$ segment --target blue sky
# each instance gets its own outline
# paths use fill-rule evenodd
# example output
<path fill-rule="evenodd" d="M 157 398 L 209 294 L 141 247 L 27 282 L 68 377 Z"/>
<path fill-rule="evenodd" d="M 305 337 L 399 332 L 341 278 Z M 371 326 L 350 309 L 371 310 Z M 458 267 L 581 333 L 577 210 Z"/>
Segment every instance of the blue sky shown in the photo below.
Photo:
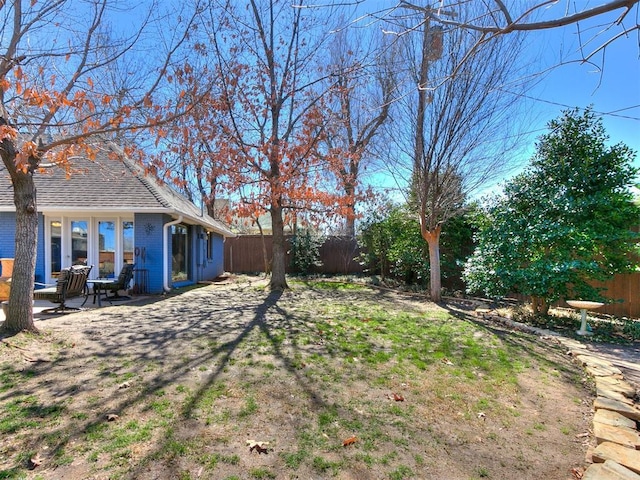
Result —
<path fill-rule="evenodd" d="M 513 113 L 518 116 L 519 132 L 525 132 L 520 152 L 514 152 L 514 168 L 480 191 L 474 192 L 474 196 L 496 191 L 496 184 L 501 185 L 524 167 L 535 151 L 535 141 L 541 135 L 548 132 L 547 125 L 549 121 L 560 116 L 563 110 L 592 106 L 594 112 L 600 115 L 611 145 L 622 142 L 636 151 L 635 166 L 640 167 L 640 39 L 638 29 L 626 37 L 619 37 L 591 59 L 591 64 L 579 61 L 625 28 L 632 27 L 636 19 L 634 10 L 621 26 L 611 27 L 622 11 L 618 11 L 574 24 L 551 29 L 527 32 L 525 38 L 531 58 L 522 58 L 524 65 L 533 59 L 532 71 L 536 74 L 536 84 L 528 91 L 522 107 Z M 566 2 L 557 2 L 538 12 L 540 16 L 534 20 L 544 20 L 563 17 Z M 575 4 L 578 9 L 590 8 L 603 2 L 581 0 Z M 397 187 L 393 179 L 388 179 L 387 186 L 393 188 Z"/>
<path fill-rule="evenodd" d="M 550 29 L 526 32 L 525 39 L 530 55 L 522 58 L 523 65 L 532 62 L 531 71 L 536 73 L 534 85 L 528 91 L 521 107 L 514 110 L 518 132 L 525 132 L 519 152 L 514 152 L 512 169 L 507 173 L 501 174 L 478 191 L 472 192 L 473 196 L 479 196 L 491 192 L 521 170 L 535 152 L 536 139 L 541 135 L 548 132 L 547 125 L 549 121 L 560 116 L 563 110 L 592 106 L 594 112 L 600 115 L 611 145 L 622 142 L 636 151 L 635 166 L 640 167 L 640 31 L 636 30 L 626 37 L 620 37 L 611 43 L 601 52 L 591 58 L 591 64 L 579 61 L 625 28 L 634 27 L 638 6 L 618 25 L 614 25 L 623 10 L 620 10 L 575 24 Z M 580 0 L 574 3 L 562 1 L 549 4 L 544 8 L 538 9 L 528 21 L 538 21 L 562 18 L 569 11 L 588 9 L 603 4 L 603 0 Z M 373 183 L 378 187 L 392 189 L 391 197 L 403 201 L 393 175 L 379 173 Z M 364 10 L 388 7 L 392 3 L 387 0 L 369 0 L 358 7 Z M 523 3 L 513 2 L 516 7 L 512 11 L 515 18 L 527 8 Z"/>
<path fill-rule="evenodd" d="M 624 142 L 636 151 L 636 165 L 640 168 L 640 50 L 637 31 L 630 36 L 617 39 L 606 48 L 605 52 L 594 57 L 593 61 L 596 65 L 576 62 L 559 65 L 563 61 L 580 59 L 577 29 L 575 25 L 533 33 L 532 39 L 539 41 L 544 53 L 539 71 L 558 65 L 550 70 L 541 82 L 529 92 L 528 105 L 535 110 L 534 120 L 531 126 L 531 131 L 543 129 L 534 136 L 544 133 L 545 123 L 556 117 L 566 108 L 593 106 L 595 112 L 602 113 L 603 123 L 612 143 Z M 604 41 L 604 36 L 590 44 L 585 50 L 589 52 L 593 50 Z M 588 38 L 591 32 L 587 32 L 582 38 Z M 533 153 L 533 144 L 528 152 Z"/>

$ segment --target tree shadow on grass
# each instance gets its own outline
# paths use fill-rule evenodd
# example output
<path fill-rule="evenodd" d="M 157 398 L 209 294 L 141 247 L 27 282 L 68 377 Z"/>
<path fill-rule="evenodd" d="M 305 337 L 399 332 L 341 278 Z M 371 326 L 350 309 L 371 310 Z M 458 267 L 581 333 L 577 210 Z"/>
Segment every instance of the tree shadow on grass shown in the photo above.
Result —
<path fill-rule="evenodd" d="M 289 326 L 289 315 L 276 305 L 283 292 L 245 295 L 243 303 L 233 304 L 224 301 L 225 291 L 213 289 L 142 305 L 131 305 L 124 310 L 119 307 L 49 319 L 39 326 L 46 331 L 50 326 L 57 334 L 44 334 L 44 343 L 53 350 L 52 358 L 8 372 L 13 384 L 10 388 L 0 390 L 0 405 L 15 404 L 30 398 L 39 403 L 55 402 L 68 417 L 83 413 L 87 418 L 61 424 L 57 427 L 28 432 L 28 445 L 38 454 L 46 444 L 47 452 L 43 469 L 51 468 L 72 444 L 84 441 L 89 433 L 99 431 L 107 420 L 107 414 L 117 414 L 121 421 L 133 420 L 138 408 L 145 405 L 167 386 L 175 385 L 201 368 L 206 369 L 206 376 L 189 396 L 166 430 L 191 417 L 209 388 L 216 383 L 243 343 L 255 332 L 262 334 L 268 341 L 274 354 L 288 372 L 294 376 L 296 384 L 304 389 L 313 409 L 324 408 L 321 397 L 312 384 L 296 369 L 292 358 L 281 349 L 281 342 L 273 330 Z M 161 457 L 172 438 L 159 438 L 155 448 L 139 461 L 130 478 L 136 478 L 153 459 Z M 77 345 L 60 341 L 67 327 L 82 335 L 82 342 Z M 198 349 L 190 348 L 176 361 L 176 346 L 185 341 L 198 344 Z M 23 451 L 14 464 L 0 474 L 8 475 L 26 465 Z M 30 417 L 54 421 L 30 406 Z M 84 404 L 76 405 L 75 399 L 82 396 Z M 22 436 L 19 425 L 13 433 Z M 272 314 L 279 321 L 267 320 Z M 139 385 L 137 375 L 144 377 Z M 172 472 L 166 472 L 167 478 L 171 478 Z"/>
<path fill-rule="evenodd" d="M 385 352 L 412 347 L 429 362 L 444 369 L 429 345 L 420 345 L 422 338 L 412 339 L 401 319 L 394 325 L 401 330 L 391 347 L 377 338 L 376 327 L 383 327 L 389 311 L 408 307 L 416 298 L 407 303 L 390 292 L 365 291 L 356 293 L 340 292 L 337 308 L 328 308 L 334 297 L 330 291 L 269 292 L 235 286 L 232 290 L 205 288 L 151 304 L 117 307 L 45 321 L 44 327 L 55 332 L 46 346 L 52 358 L 15 375 L 13 388 L 0 392 L 0 408 L 15 399 L 32 396 L 43 405 L 31 413 L 47 413 L 47 403 L 61 407 L 68 421 L 59 423 L 46 417 L 39 431 L 29 427 L 15 432 L 25 437 L 21 445 L 40 453 L 46 444 L 45 460 L 37 472 L 57 478 L 86 478 L 93 473 L 131 478 L 180 478 L 186 472 L 214 469 L 205 460 L 219 454 L 245 453 L 232 473 L 247 474 L 252 464 L 286 467 L 281 453 L 299 454 L 304 445 L 297 426 L 322 441 L 321 420 L 343 427 L 351 420 L 368 421 L 352 411 L 373 399 L 376 405 L 392 408 L 383 397 L 390 384 L 358 391 L 366 396 L 351 403 L 348 381 L 367 383 L 372 379 L 359 377 L 358 373 L 375 371 L 379 364 L 359 365 L 340 357 L 360 355 L 353 347 L 354 340 Z M 455 340 L 470 337 L 473 332 L 451 321 L 450 314 L 510 346 L 546 359 L 527 339 L 481 323 L 453 309 L 446 311 L 428 307 L 406 318 L 424 332 L 426 342 L 434 339 L 452 342 L 451 352 L 463 354 Z M 137 422 L 138 427 L 153 426 L 152 436 L 120 448 L 116 455 L 105 448 L 106 439 L 92 440 L 92 434 L 124 432 Z M 334 443 L 344 430 L 330 430 L 331 440 L 308 447 L 309 455 L 349 462 L 349 451 Z M 259 455 L 244 448 L 245 433 L 276 440 L 279 454 Z M 279 394 L 283 397 L 268 397 L 272 409 L 248 417 L 239 414 L 240 404 L 254 394 L 260 409 L 260 394 Z M 380 438 L 375 422 L 401 419 L 379 413 L 368 426 L 371 437 Z M 209 395 L 228 384 L 243 391 L 226 391 L 212 403 Z M 376 310 L 375 319 L 355 307 L 360 301 Z M 277 405 L 292 405 L 295 418 L 276 411 Z M 24 464 L 17 452 L 11 452 L 11 469 Z M 299 360 L 312 363 L 316 357 L 319 364 L 300 368 Z M 298 302 L 308 299 L 313 309 L 300 308 Z M 218 417 L 228 406 L 234 408 L 226 419 Z M 109 412 L 120 417 L 110 424 L 105 418 Z M 75 457 L 71 465 L 63 464 L 67 453 Z M 153 410 L 166 400 L 168 411 Z M 444 332 L 430 330 L 430 324 L 444 328 Z M 226 434 L 233 435 L 228 444 L 221 442 Z M 412 360 L 407 357 L 402 365 L 409 367 Z M 284 380 L 289 385 L 266 384 Z M 332 369 L 322 369 L 326 359 Z M 306 468 L 314 469 L 308 456 Z M 70 419 L 81 413 L 85 418 Z"/>
<path fill-rule="evenodd" d="M 473 324 L 476 328 L 489 332 L 506 345 L 517 350 L 522 350 L 525 356 L 533 359 L 540 363 L 556 370 L 561 374 L 561 381 L 573 384 L 578 384 L 582 376 L 582 370 L 566 355 L 566 349 L 551 337 L 520 330 L 490 321 L 475 315 L 471 309 L 465 307 L 459 302 L 444 302 L 440 305 L 452 316 L 462 321 Z"/>

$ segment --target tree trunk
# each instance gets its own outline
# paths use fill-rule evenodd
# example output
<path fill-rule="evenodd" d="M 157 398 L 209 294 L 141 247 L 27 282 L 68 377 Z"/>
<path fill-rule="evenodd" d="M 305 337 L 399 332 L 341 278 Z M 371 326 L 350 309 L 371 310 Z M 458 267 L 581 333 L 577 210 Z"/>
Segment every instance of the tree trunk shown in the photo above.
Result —
<path fill-rule="evenodd" d="M 353 239 L 356 237 L 355 232 L 355 216 L 350 214 L 348 214 L 346 218 L 345 225 L 345 234 L 348 238 Z"/>
<path fill-rule="evenodd" d="M 547 315 L 550 307 L 549 303 L 542 297 L 536 296 L 532 296 L 532 310 L 535 315 Z"/>
<path fill-rule="evenodd" d="M 352 239 L 355 238 L 355 187 L 348 183 L 345 187 L 345 195 L 347 200 L 345 220 L 345 235 Z"/>
<path fill-rule="evenodd" d="M 425 10 L 425 17 L 423 37 L 422 54 L 419 73 L 418 96 L 418 100 L 416 116 L 416 124 L 414 152 L 414 166 L 413 168 L 414 182 L 422 175 L 430 174 L 430 169 L 425 168 L 425 128 L 426 110 L 429 100 L 427 93 L 429 66 L 429 53 L 430 43 L 429 39 L 430 21 L 430 17 Z M 423 183 L 419 181 L 416 185 L 417 189 L 424 188 L 424 192 L 419 192 L 420 200 L 427 193 L 426 186 L 420 184 Z"/>
<path fill-rule="evenodd" d="M 436 303 L 442 301 L 441 284 L 440 251 L 439 240 L 441 232 L 441 227 L 439 224 L 435 229 L 431 230 L 423 229 L 422 234 L 423 238 L 427 241 L 429 249 L 430 267 L 430 292 L 431 300 Z"/>
<path fill-rule="evenodd" d="M 9 332 L 15 333 L 26 330 L 37 332 L 33 319 L 33 294 L 37 246 L 38 218 L 36 199 L 36 189 L 31 173 L 25 173 L 18 171 L 13 179 L 14 201 L 16 208 L 15 259 L 6 321 L 4 323 L 4 329 Z"/>
<path fill-rule="evenodd" d="M 285 272 L 286 264 L 286 253 L 284 231 L 284 225 L 282 207 L 278 205 L 272 205 L 271 211 L 272 223 L 272 239 L 273 245 L 270 287 L 271 290 L 283 290 L 288 289 Z"/>

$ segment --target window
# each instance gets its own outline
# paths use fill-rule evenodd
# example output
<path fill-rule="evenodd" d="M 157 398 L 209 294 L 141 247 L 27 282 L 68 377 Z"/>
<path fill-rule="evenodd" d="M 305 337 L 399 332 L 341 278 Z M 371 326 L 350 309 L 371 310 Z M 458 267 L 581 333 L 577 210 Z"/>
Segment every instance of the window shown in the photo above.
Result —
<path fill-rule="evenodd" d="M 62 268 L 79 264 L 92 265 L 93 269 L 91 274 L 92 278 L 113 278 L 120 270 L 122 263 L 134 263 L 134 223 L 132 218 L 116 215 L 109 217 L 68 217 L 55 215 L 45 218 L 45 241 L 46 283 L 53 283 Z"/>
<path fill-rule="evenodd" d="M 134 263 L 134 221 L 123 221 L 122 225 L 123 249 L 123 255 L 124 263 Z"/>
<path fill-rule="evenodd" d="M 54 220 L 50 222 L 50 261 L 51 277 L 57 277 L 61 269 L 62 261 L 62 223 L 58 220 Z"/>
<path fill-rule="evenodd" d="M 211 261 L 214 257 L 214 234 L 211 232 L 207 232 L 207 259 Z"/>
<path fill-rule="evenodd" d="M 100 278 L 114 278 L 116 245 L 115 228 L 115 223 L 112 221 L 98 221 L 98 231 L 99 257 L 98 261 Z"/>
<path fill-rule="evenodd" d="M 76 221 L 71 221 L 71 259 L 72 265 L 82 264 L 86 264 L 88 255 L 87 247 L 88 229 L 88 222 L 84 220 Z"/>
<path fill-rule="evenodd" d="M 189 242 L 188 227 L 185 225 L 172 225 L 172 277 L 171 275 L 172 282 L 178 282 L 188 280 L 189 250 Z"/>

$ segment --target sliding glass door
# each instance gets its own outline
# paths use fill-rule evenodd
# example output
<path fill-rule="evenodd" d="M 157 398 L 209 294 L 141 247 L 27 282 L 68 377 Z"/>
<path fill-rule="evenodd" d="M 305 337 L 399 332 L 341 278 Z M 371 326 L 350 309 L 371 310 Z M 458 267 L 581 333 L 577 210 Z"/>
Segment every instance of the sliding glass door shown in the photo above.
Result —
<path fill-rule="evenodd" d="M 71 233 L 70 238 L 71 242 L 70 257 L 70 265 L 77 265 L 81 264 L 86 265 L 88 257 L 88 238 L 89 230 L 88 226 L 89 222 L 88 220 L 71 220 L 70 225 L 70 229 Z"/>
<path fill-rule="evenodd" d="M 98 222 L 98 255 L 99 277 L 102 278 L 113 278 L 115 274 L 116 248 L 116 224 L 114 221 L 102 220 Z"/>
<path fill-rule="evenodd" d="M 171 227 L 172 239 L 172 269 L 171 278 L 172 282 L 178 282 L 188 280 L 189 276 L 188 271 L 190 249 L 189 248 L 189 231 L 188 226 L 180 224 Z"/>
<path fill-rule="evenodd" d="M 82 264 L 95 266 L 90 277 L 113 278 L 119 273 L 123 263 L 134 263 L 134 222 L 130 219 L 115 217 L 111 218 L 81 217 L 48 216 L 45 223 L 46 237 L 45 245 L 46 273 L 48 283 L 54 282 L 61 269 L 73 265 Z"/>

